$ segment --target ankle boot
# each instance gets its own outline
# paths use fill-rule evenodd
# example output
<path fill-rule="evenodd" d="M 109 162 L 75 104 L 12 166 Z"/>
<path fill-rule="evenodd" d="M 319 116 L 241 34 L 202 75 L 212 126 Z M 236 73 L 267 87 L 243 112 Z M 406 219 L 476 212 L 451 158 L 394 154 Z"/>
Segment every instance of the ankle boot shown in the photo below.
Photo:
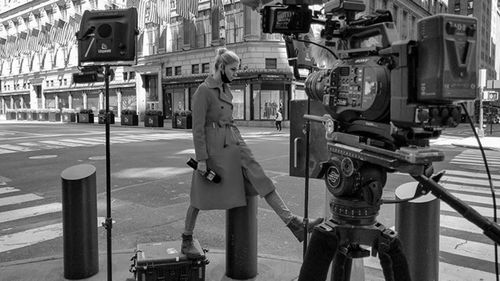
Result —
<path fill-rule="evenodd" d="M 303 242 L 304 238 L 304 226 L 305 228 L 304 220 L 296 216 L 294 216 L 291 220 L 286 226 L 290 229 L 299 242 Z M 315 226 L 319 225 L 323 220 L 323 218 L 316 218 L 318 219 L 310 220 L 308 223 L 307 233 L 311 233 Z"/>
<path fill-rule="evenodd" d="M 186 255 L 188 259 L 194 259 L 198 258 L 203 255 L 203 251 L 198 241 L 194 239 L 192 235 L 188 235 L 182 234 L 182 236 L 181 253 L 182 253 Z"/>

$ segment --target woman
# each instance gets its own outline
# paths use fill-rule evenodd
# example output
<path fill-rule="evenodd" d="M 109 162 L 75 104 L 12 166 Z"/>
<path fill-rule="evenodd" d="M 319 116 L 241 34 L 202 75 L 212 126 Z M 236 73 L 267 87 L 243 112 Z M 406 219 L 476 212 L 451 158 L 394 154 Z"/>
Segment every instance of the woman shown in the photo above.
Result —
<path fill-rule="evenodd" d="M 283 119 L 281 111 L 281 107 L 277 112 L 275 118 L 275 122 L 276 128 L 279 132 L 280 131 L 282 130 L 282 126 L 281 124 Z"/>
<path fill-rule="evenodd" d="M 198 88 L 193 97 L 192 112 L 193 136 L 196 158 L 198 162 L 197 169 L 193 174 L 190 198 L 190 205 L 187 212 L 184 231 L 182 235 L 182 244 L 181 251 L 190 258 L 202 254 L 193 242 L 193 232 L 199 210 L 222 209 L 228 209 L 246 205 L 245 188 L 247 188 L 247 193 L 257 193 L 264 198 L 300 242 L 304 241 L 304 228 L 303 219 L 291 213 L 277 192 L 273 183 L 265 174 L 260 164 L 256 162 L 251 151 L 242 138 L 240 132 L 233 123 L 232 112 L 232 95 L 228 84 L 236 77 L 236 72 L 239 68 L 240 59 L 235 53 L 224 48 L 219 48 L 215 57 L 214 72 Z M 220 174 L 223 181 L 219 184 L 211 183 L 202 176 L 209 168 Z M 322 222 L 321 218 L 309 222 L 308 231 L 312 231 L 313 227 Z"/>

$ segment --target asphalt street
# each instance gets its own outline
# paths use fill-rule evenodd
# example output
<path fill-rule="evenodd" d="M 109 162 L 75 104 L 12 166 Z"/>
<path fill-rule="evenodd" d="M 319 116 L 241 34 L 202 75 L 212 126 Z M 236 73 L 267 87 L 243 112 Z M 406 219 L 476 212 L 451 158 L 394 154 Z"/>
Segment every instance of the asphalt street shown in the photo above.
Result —
<path fill-rule="evenodd" d="M 28 259 L 61 255 L 63 251 L 61 181 L 60 174 L 65 168 L 84 163 L 94 165 L 97 169 L 98 215 L 100 222 L 106 217 L 105 149 L 104 126 L 75 124 L 0 124 L 0 258 L 0 264 Z M 111 130 L 111 180 L 113 249 L 120 250 L 134 249 L 138 243 L 179 240 L 188 204 L 191 169 L 184 164 L 193 155 L 191 131 L 153 128 L 113 126 Z M 491 280 L 494 269 L 491 243 L 480 231 L 445 204 L 441 204 L 440 270 L 451 280 Z M 445 152 L 446 160 L 435 164 L 435 169 L 448 171 L 442 183 L 485 216 L 491 218 L 491 200 L 486 189 L 484 169 L 477 150 L 453 146 L 449 142 L 463 137 L 470 132 L 465 125 L 447 132 L 433 144 Z M 250 128 L 242 127 L 241 131 L 255 155 L 273 181 L 287 204 L 294 213 L 303 214 L 304 202 L 304 179 L 288 176 L 289 156 L 289 131 L 276 132 L 273 128 Z M 262 255 L 279 257 L 301 263 L 302 247 L 270 208 L 263 199 L 258 202 L 258 252 Z M 225 211 L 207 211 L 201 213 L 194 233 L 206 249 L 225 249 Z M 310 183 L 309 217 L 325 216 L 328 212 L 326 194 L 323 180 L 312 179 Z M 389 175 L 383 198 L 393 199 L 396 187 L 412 180 L 408 175 L 398 173 Z M 500 180 L 500 152 L 487 151 L 495 186 Z M 389 228 L 394 226 L 394 205 L 382 205 L 378 220 Z M 364 263 L 373 274 L 381 276 L 377 259 L 370 258 Z M 106 231 L 99 226 L 99 250 L 106 251 Z M 460 279 L 472 275 L 476 279 Z M 497 126 L 491 132 L 497 133 Z"/>

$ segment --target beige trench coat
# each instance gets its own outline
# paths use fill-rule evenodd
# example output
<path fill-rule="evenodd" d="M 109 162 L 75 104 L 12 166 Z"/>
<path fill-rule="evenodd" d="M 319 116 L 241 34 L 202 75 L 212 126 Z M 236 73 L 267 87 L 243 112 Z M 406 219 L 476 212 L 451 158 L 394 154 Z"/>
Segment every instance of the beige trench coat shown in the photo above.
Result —
<path fill-rule="evenodd" d="M 272 182 L 265 174 L 261 166 L 256 161 L 251 151 L 242 138 L 238 129 L 232 124 L 233 120 L 232 115 L 233 111 L 232 96 L 229 86 L 218 82 L 210 75 L 198 88 L 193 97 L 192 109 L 193 125 L 193 141 L 197 160 L 206 160 L 208 168 L 212 169 L 221 175 L 222 180 L 220 184 L 211 183 L 201 178 L 197 171 L 193 172 L 190 197 L 192 206 L 202 210 L 215 209 L 227 209 L 246 205 L 245 194 L 264 196 L 276 189 Z"/>

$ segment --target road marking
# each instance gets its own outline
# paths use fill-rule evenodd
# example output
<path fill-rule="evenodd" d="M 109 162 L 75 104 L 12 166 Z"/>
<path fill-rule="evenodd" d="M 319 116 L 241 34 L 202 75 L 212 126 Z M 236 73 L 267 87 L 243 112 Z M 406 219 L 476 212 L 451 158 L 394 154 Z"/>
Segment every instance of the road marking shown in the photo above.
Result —
<path fill-rule="evenodd" d="M 56 158 L 59 156 L 55 155 L 36 155 L 38 156 L 33 156 L 27 158 L 29 159 L 34 160 L 47 159 Z"/>
<path fill-rule="evenodd" d="M 194 156 L 195 152 L 195 149 L 185 149 L 187 150 L 183 150 L 176 153 L 177 154 L 193 154 Z"/>
<path fill-rule="evenodd" d="M 59 141 L 74 143 L 80 144 L 84 146 L 92 146 L 97 145 L 96 143 L 82 140 L 76 139 L 62 139 Z"/>
<path fill-rule="evenodd" d="M 4 206 L 22 203 L 31 201 L 43 199 L 44 198 L 34 194 L 22 194 L 24 195 L 20 195 L 5 197 L 0 198 L 0 206 Z"/>
<path fill-rule="evenodd" d="M 40 149 L 25 147 L 17 145 L 6 144 L 2 144 L 1 146 L 0 144 L 0 148 L 5 149 L 17 151 L 22 152 L 26 152 L 40 150 Z"/>
<path fill-rule="evenodd" d="M 462 177 L 474 177 L 487 179 L 487 175 L 482 173 L 472 172 L 463 171 L 451 170 L 445 170 L 445 176 L 448 175 L 454 175 Z M 491 174 L 491 178 L 500 180 L 500 175 L 495 174 Z"/>
<path fill-rule="evenodd" d="M 56 145 L 66 147 L 77 147 L 82 145 L 71 143 L 67 143 L 58 141 L 54 141 L 46 140 L 45 141 L 41 141 L 39 142 L 52 145 Z"/>
<path fill-rule="evenodd" d="M 62 228 L 62 223 L 57 223 L 20 232 L 2 236 L 0 236 L 0 252 L 5 252 L 16 249 L 36 244 L 42 242 L 54 239 L 62 236 L 63 233 Z"/>
<path fill-rule="evenodd" d="M 0 253 L 24 247 L 33 245 L 39 243 L 57 238 L 63 236 L 63 223 L 57 223 L 41 227 L 35 228 L 20 232 L 10 234 L 2 236 L 0 236 Z M 102 227 L 102 223 L 106 219 L 103 217 L 97 217 L 97 227 Z"/>
<path fill-rule="evenodd" d="M 476 186 L 480 186 L 489 187 L 489 181 L 486 179 L 477 178 L 463 177 L 453 177 L 443 176 L 443 177 L 440 181 L 440 183 L 446 182 L 450 182 L 462 184 L 470 184 Z M 494 180 L 492 178 L 492 182 L 493 186 L 500 186 L 500 181 Z"/>
<path fill-rule="evenodd" d="M 36 206 L 18 209 L 2 212 L 0 212 L 0 223 L 8 222 L 10 221 L 27 218 L 51 213 L 60 212 L 62 209 L 62 203 L 52 203 L 50 204 L 38 205 Z"/>
<path fill-rule="evenodd" d="M 64 146 L 59 146 L 46 144 L 38 142 L 25 142 L 23 143 L 19 143 L 19 145 L 27 146 L 32 147 L 36 147 L 42 149 L 58 149 L 63 147 Z"/>
<path fill-rule="evenodd" d="M 493 217 L 493 208 L 488 208 L 476 206 L 468 205 L 476 211 L 483 216 L 489 217 Z M 441 202 L 441 211 L 446 211 L 457 212 L 447 204 L 442 201 Z M 461 196 L 458 198 L 464 201 L 469 201 L 467 200 Z M 500 208 L 497 208 L 497 214 L 499 210 L 500 212 Z"/>
<path fill-rule="evenodd" d="M 8 193 L 20 191 L 20 190 L 13 187 L 4 187 L 0 188 L 0 194 L 6 194 Z"/>
<path fill-rule="evenodd" d="M 482 194 L 488 196 L 491 198 L 491 192 L 488 186 L 476 186 L 464 185 L 454 184 L 446 182 L 440 182 L 441 185 L 445 187 L 448 191 L 461 192 L 473 192 L 478 194 Z M 500 194 L 496 193 L 495 195 L 496 195 L 497 200 L 500 200 Z"/>
<path fill-rule="evenodd" d="M 0 149 L 0 154 L 14 153 L 17 151 L 8 150 L 4 149 Z"/>
<path fill-rule="evenodd" d="M 483 233 L 483 231 L 477 226 L 466 219 L 462 217 L 450 216 L 441 214 L 440 217 L 440 225 L 441 227 L 445 227 L 451 229 L 469 232 L 474 233 Z"/>
<path fill-rule="evenodd" d="M 439 280 L 448 281 L 460 281 L 458 280 L 468 281 L 475 280 L 480 281 L 495 280 L 495 275 L 491 273 L 473 269 L 471 268 L 454 265 L 447 263 L 443 262 L 439 262 Z M 381 270 L 380 263 L 378 257 L 374 257 L 370 256 L 370 257 L 363 259 L 365 266 L 375 269 Z"/>

